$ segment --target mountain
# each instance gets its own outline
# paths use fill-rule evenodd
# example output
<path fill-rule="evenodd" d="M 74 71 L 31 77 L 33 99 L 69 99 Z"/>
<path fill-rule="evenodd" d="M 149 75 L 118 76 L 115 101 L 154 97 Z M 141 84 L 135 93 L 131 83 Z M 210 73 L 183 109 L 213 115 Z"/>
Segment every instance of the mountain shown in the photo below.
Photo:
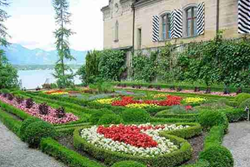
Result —
<path fill-rule="evenodd" d="M 55 64 L 55 63 L 58 59 L 57 54 L 57 50 L 47 51 L 40 49 L 33 49 L 33 50 L 26 48 L 21 45 L 17 44 L 13 44 L 8 47 L 9 48 L 4 48 L 7 57 L 10 63 L 16 65 L 50 65 Z M 71 64 L 83 64 L 85 63 L 85 59 L 87 52 L 88 51 L 81 51 L 71 50 L 71 54 L 75 57 L 76 61 L 66 61 L 66 63 Z"/>

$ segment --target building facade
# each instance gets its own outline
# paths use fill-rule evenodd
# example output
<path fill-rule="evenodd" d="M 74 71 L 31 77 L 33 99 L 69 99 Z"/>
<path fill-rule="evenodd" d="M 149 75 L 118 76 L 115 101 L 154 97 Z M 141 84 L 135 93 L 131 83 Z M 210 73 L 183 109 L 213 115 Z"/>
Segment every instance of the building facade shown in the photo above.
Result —
<path fill-rule="evenodd" d="M 249 11 L 250 7 L 248 0 L 109 0 L 109 5 L 102 8 L 104 25 L 104 49 L 114 49 L 131 48 L 136 50 L 140 49 L 155 48 L 162 46 L 167 42 L 178 44 L 203 41 L 213 39 L 220 30 L 224 31 L 223 36 L 226 38 L 238 38 L 242 36 L 242 33 L 249 33 L 250 21 Z"/>

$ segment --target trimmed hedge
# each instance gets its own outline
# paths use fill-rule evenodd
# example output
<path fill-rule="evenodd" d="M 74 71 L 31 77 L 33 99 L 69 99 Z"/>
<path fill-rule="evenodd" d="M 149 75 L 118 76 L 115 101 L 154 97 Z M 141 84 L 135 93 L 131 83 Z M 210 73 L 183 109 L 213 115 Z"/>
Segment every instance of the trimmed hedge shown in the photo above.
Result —
<path fill-rule="evenodd" d="M 245 100 L 239 105 L 239 108 L 244 109 L 247 107 L 250 108 L 250 98 L 249 98 Z"/>
<path fill-rule="evenodd" d="M 177 129 L 179 130 L 161 132 L 160 134 L 163 136 L 165 136 L 167 134 L 179 137 L 185 139 L 189 139 L 195 136 L 197 136 L 201 134 L 202 133 L 202 129 L 201 125 L 197 123 L 183 124 L 178 123 L 175 125 L 186 125 L 190 126 L 190 127 L 182 129 Z"/>
<path fill-rule="evenodd" d="M 57 136 L 56 135 L 56 132 L 53 125 L 50 124 L 46 122 L 40 121 L 32 123 L 26 128 L 25 132 L 25 136 L 24 140 L 28 143 L 30 147 L 34 148 L 38 147 L 42 138 L 53 137 Z"/>
<path fill-rule="evenodd" d="M 163 110 L 165 111 L 162 111 L 156 114 L 155 116 L 159 118 L 170 118 L 185 119 L 189 119 L 196 120 L 198 119 L 198 115 L 200 114 L 172 114 L 168 113 L 168 110 Z"/>
<path fill-rule="evenodd" d="M 0 121 L 13 132 L 18 136 L 19 136 L 19 130 L 22 124 L 22 121 L 20 121 L 15 118 L 9 114 L 5 112 L 0 108 Z"/>
<path fill-rule="evenodd" d="M 112 111 L 105 108 L 101 109 L 93 111 L 93 112 L 89 119 L 92 124 L 97 124 L 102 116 L 106 114 L 114 114 Z"/>
<path fill-rule="evenodd" d="M 140 109 L 128 108 L 126 109 L 122 112 L 121 116 L 124 121 L 128 123 L 135 123 L 133 122 L 141 123 L 145 123 L 149 122 L 150 118 L 150 114 L 145 111 L 146 110 Z"/>
<path fill-rule="evenodd" d="M 99 120 L 98 123 L 99 125 L 114 124 L 118 124 L 123 123 L 123 119 L 118 115 L 114 114 L 105 114 L 107 115 L 103 115 Z"/>
<path fill-rule="evenodd" d="M 206 149 L 212 146 L 216 145 L 218 146 L 222 144 L 223 138 L 225 133 L 224 132 L 225 130 L 223 126 L 221 125 L 219 126 L 213 126 L 210 130 L 210 131 L 206 137 L 204 143 L 204 149 Z"/>
<path fill-rule="evenodd" d="M 203 128 L 208 129 L 212 128 L 214 126 L 223 125 L 227 131 L 229 124 L 229 123 L 227 118 L 225 114 L 217 111 L 206 110 L 208 111 L 203 110 L 200 114 L 198 120 L 200 124 L 201 124 Z"/>
<path fill-rule="evenodd" d="M 240 93 L 242 94 L 238 94 L 235 98 L 235 102 L 239 105 L 238 106 L 244 101 L 245 101 L 245 100 L 250 98 L 250 94 L 248 93 Z"/>
<path fill-rule="evenodd" d="M 113 166 L 112 164 L 112 167 L 146 167 L 146 165 L 139 163 L 135 161 L 122 161 L 117 163 L 116 162 Z"/>
<path fill-rule="evenodd" d="M 63 146 L 56 141 L 51 138 L 44 138 L 43 140 L 42 138 L 40 145 L 40 149 L 47 154 L 54 157 L 54 158 L 59 160 L 61 161 L 70 167 L 104 167 L 104 166 L 83 156 Z"/>
<path fill-rule="evenodd" d="M 26 137 L 27 138 L 26 134 L 26 130 L 29 125 L 35 122 L 41 121 L 43 121 L 38 118 L 28 118 L 30 119 L 25 119 L 27 120 L 23 121 L 20 129 L 20 136 L 22 141 L 25 141 Z"/>
<path fill-rule="evenodd" d="M 108 165 L 113 165 L 114 163 L 126 160 L 129 160 L 141 162 L 149 165 L 152 167 L 162 167 L 164 166 L 173 167 L 182 163 L 190 159 L 192 155 L 192 148 L 190 144 L 185 140 L 181 138 L 167 134 L 163 134 L 165 135 L 163 136 L 168 138 L 173 142 L 178 145 L 180 145 L 180 149 L 172 153 L 171 153 L 156 157 L 142 157 L 125 154 L 117 152 L 114 152 L 100 148 L 97 147 L 89 143 L 79 135 L 79 130 L 80 132 L 81 128 L 79 128 L 75 130 L 74 135 L 74 145 L 76 149 L 88 152 L 92 156 Z"/>
<path fill-rule="evenodd" d="M 207 160 L 209 163 L 209 167 L 232 167 L 234 166 L 234 162 L 233 157 L 230 151 L 226 148 L 222 146 L 219 146 L 215 145 L 217 146 L 212 146 L 207 149 L 200 154 L 199 158 L 205 160 Z"/>
<path fill-rule="evenodd" d="M 3 110 L 16 116 L 23 120 L 27 119 L 28 118 L 32 118 L 32 116 L 19 109 L 18 109 L 15 107 L 5 103 L 1 101 L 0 102 L 0 106 Z"/>
<path fill-rule="evenodd" d="M 180 167 L 210 167 L 209 164 L 209 162 L 205 160 L 200 160 L 194 164 L 184 165 Z"/>
<path fill-rule="evenodd" d="M 181 122 L 190 123 L 197 122 L 197 120 L 195 119 L 186 119 L 172 118 L 162 118 L 150 117 L 150 121 L 148 122 L 155 123 L 177 123 Z"/>
<path fill-rule="evenodd" d="M 231 123 L 232 122 L 236 122 L 241 121 L 247 118 L 247 112 L 244 111 L 246 110 L 239 108 L 235 108 L 237 109 L 232 109 L 218 110 L 218 112 L 222 112 L 222 113 L 226 114 L 227 117 L 229 122 Z"/>

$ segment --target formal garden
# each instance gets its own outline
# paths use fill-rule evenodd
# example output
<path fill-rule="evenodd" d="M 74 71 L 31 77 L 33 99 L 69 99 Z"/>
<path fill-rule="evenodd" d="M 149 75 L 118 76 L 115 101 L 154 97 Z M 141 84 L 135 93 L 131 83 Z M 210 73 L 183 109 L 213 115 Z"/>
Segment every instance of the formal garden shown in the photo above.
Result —
<path fill-rule="evenodd" d="M 240 93 L 234 96 L 213 95 L 204 93 L 198 93 L 194 90 L 189 93 L 164 91 L 164 85 L 158 86 L 151 88 L 137 84 L 131 85 L 127 83 L 103 83 L 95 86 L 61 89 L 26 91 L 1 89 L 0 98 L 0 120 L 11 130 L 32 148 L 37 148 L 49 155 L 69 166 L 90 167 L 108 166 L 117 167 L 141 167 L 145 166 L 160 167 L 166 166 L 171 167 L 177 166 L 188 167 L 232 167 L 234 163 L 232 155 L 226 147 L 222 146 L 223 136 L 231 131 L 228 131 L 229 123 L 242 121 L 248 118 L 244 108 L 249 105 L 250 94 L 246 93 Z"/>
<path fill-rule="evenodd" d="M 229 123 L 244 121 L 248 118 L 247 113 L 250 104 L 249 55 L 250 47 L 248 39 L 230 40 L 224 40 L 219 34 L 216 39 L 202 43 L 191 43 L 181 52 L 175 53 L 175 45 L 168 44 L 158 51 L 152 52 L 150 56 L 139 53 L 133 56 L 132 66 L 126 66 L 126 52 L 115 50 L 94 51 L 88 53 L 85 65 L 80 68 L 77 74 L 82 78 L 82 85 L 73 85 L 72 76 L 59 78 L 57 83 L 43 85 L 43 87 L 35 90 L 21 90 L 17 85 L 16 73 L 14 77 L 4 75 L 7 79 L 0 83 L 0 120 L 24 142 L 28 143 L 30 148 L 38 149 L 71 167 L 178 167 L 233 167 L 235 160 L 229 149 L 222 145 L 223 139 L 226 134 L 230 134 Z"/>
<path fill-rule="evenodd" d="M 71 54 L 69 38 L 74 33 L 70 27 L 71 23 L 68 0 L 52 0 L 55 13 L 55 19 L 56 29 L 54 33 L 58 58 L 55 62 L 53 75 L 57 83 L 47 83 L 35 89 L 27 90 L 21 86 L 18 80 L 18 72 L 9 62 L 2 47 L 9 47 L 7 27 L 3 24 L 9 16 L 5 9 L 1 9 L 0 16 L 1 25 L 0 32 L 0 127 L 3 124 L 31 148 L 26 150 L 33 155 L 31 149 L 40 151 L 48 155 L 70 167 L 233 167 L 237 160 L 234 155 L 232 150 L 223 144 L 224 137 L 231 133 L 230 126 L 234 123 L 249 120 L 250 96 L 250 40 L 246 35 L 238 39 L 230 39 L 224 38 L 223 32 L 219 32 L 214 40 L 197 42 L 186 44 L 180 41 L 177 46 L 174 40 L 157 49 L 144 51 L 132 50 L 130 56 L 123 50 L 89 51 L 86 57 L 86 62 L 76 73 L 69 67 L 70 61 L 75 59 Z M 12 154 L 2 153 L 3 164 L 9 166 L 9 161 L 15 160 L 12 146 L 7 145 L 4 150 Z M 25 159 L 16 160 L 17 166 L 24 162 L 26 166 L 37 166 L 36 162 L 30 162 L 33 159 L 24 153 Z M 3 145 L 8 141 L 17 141 L 9 144 L 17 145 L 18 140 L 9 140 L 5 127 L 1 128 L 3 132 Z M 83 83 L 74 85 L 74 78 L 77 74 Z M 0 2 L 0 7 L 5 7 L 11 5 L 7 0 Z M 15 154 L 22 154 L 17 147 Z M 52 42 L 51 38 L 46 40 Z M 248 144 L 243 143 L 242 147 Z"/>

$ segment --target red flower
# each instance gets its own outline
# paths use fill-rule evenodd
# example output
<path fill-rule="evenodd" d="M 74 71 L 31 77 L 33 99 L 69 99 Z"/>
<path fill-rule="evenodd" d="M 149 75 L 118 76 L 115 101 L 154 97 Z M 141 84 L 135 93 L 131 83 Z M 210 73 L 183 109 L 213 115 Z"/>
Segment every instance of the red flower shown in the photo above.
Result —
<path fill-rule="evenodd" d="M 152 129 L 154 128 L 152 126 L 148 126 L 140 127 L 140 128 L 136 126 L 127 126 L 120 124 L 122 125 L 114 126 L 116 125 L 109 127 L 99 126 L 97 130 L 98 133 L 102 134 L 107 138 L 109 138 L 115 141 L 123 142 L 130 145 L 137 147 L 141 147 L 146 148 L 151 147 L 155 147 L 159 144 L 157 142 L 152 139 L 153 138 L 147 135 L 148 134 L 141 133 L 141 130 L 145 130 Z M 157 129 L 162 128 L 162 126 L 157 126 L 153 129 Z"/>
<path fill-rule="evenodd" d="M 160 106 L 167 106 L 180 105 L 182 98 L 178 96 L 174 96 L 168 95 L 166 100 L 159 101 L 157 100 L 133 100 L 133 97 L 122 97 L 122 99 L 120 100 L 115 101 L 111 104 L 114 106 L 125 106 L 131 104 L 140 104 L 144 103 L 149 104 L 154 104 Z"/>
<path fill-rule="evenodd" d="M 186 106 L 185 108 L 188 112 L 188 110 L 192 110 L 194 108 L 191 106 Z"/>

